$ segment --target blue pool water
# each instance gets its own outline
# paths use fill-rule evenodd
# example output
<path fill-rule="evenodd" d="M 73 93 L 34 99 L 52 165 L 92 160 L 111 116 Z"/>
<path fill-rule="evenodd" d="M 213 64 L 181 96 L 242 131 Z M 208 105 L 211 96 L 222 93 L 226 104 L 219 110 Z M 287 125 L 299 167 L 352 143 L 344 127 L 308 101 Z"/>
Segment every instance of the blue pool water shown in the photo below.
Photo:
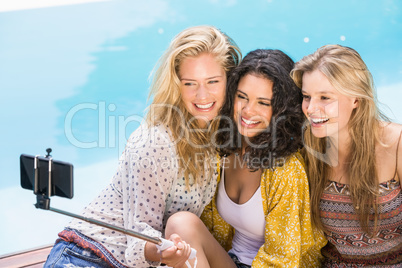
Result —
<path fill-rule="evenodd" d="M 138 125 L 146 108 L 150 73 L 157 60 L 177 33 L 191 25 L 212 24 L 223 30 L 235 40 L 245 55 L 248 51 L 258 48 L 277 48 L 287 53 L 296 61 L 325 44 L 337 43 L 355 48 L 363 57 L 373 74 L 383 110 L 394 120 L 401 123 L 402 109 L 400 104 L 402 84 L 402 3 L 397 0 L 378 1 L 374 0 L 307 1 L 279 0 L 250 1 L 230 0 L 209 0 L 200 4 L 195 1 L 139 0 L 124 1 L 109 1 L 72 5 L 0 12 L 0 112 L 1 122 L 0 143 L 1 147 L 0 162 L 0 255 L 51 243 L 55 240 L 57 233 L 69 219 L 46 211 L 35 210 L 35 195 L 19 187 L 19 154 L 45 154 L 45 148 L 51 147 L 53 158 L 73 163 L 75 170 L 75 197 L 71 200 L 53 197 L 51 206 L 78 213 L 110 179 L 117 165 L 118 158 L 128 136 Z"/>

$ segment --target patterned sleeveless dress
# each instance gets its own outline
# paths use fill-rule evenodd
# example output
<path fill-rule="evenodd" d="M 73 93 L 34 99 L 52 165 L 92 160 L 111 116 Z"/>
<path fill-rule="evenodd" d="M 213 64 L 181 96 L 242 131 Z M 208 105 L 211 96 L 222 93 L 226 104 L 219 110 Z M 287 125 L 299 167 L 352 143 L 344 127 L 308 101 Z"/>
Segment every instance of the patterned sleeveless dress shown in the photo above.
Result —
<path fill-rule="evenodd" d="M 328 244 L 322 250 L 325 261 L 322 267 L 402 267 L 402 195 L 400 182 L 391 180 L 380 184 L 380 193 L 379 210 L 382 218 L 379 222 L 379 230 L 376 237 L 370 237 L 362 231 L 355 209 L 351 200 L 348 185 L 330 181 L 325 189 L 320 203 L 321 217 L 324 227 L 327 231 Z"/>

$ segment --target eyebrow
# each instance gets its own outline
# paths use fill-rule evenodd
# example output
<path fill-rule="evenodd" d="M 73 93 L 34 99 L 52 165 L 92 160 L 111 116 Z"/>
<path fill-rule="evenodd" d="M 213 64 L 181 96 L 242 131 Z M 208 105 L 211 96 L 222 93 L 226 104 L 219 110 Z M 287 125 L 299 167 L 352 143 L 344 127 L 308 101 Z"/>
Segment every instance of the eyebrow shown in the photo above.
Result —
<path fill-rule="evenodd" d="M 217 76 L 208 77 L 204 80 L 217 79 L 215 78 L 220 78 L 224 77 L 222 75 L 219 75 Z M 196 79 L 181 78 L 180 77 L 180 81 L 184 80 L 189 81 L 196 81 Z"/>
<path fill-rule="evenodd" d="M 319 91 L 316 93 L 323 94 L 334 94 L 334 92 L 328 91 L 322 90 L 324 91 Z M 308 94 L 306 91 L 302 89 L 302 93 L 304 94 Z"/>
<path fill-rule="evenodd" d="M 260 97 L 256 99 L 263 100 L 272 101 L 272 99 Z M 238 89 L 237 91 L 247 96 L 248 98 L 248 95 L 244 92 Z"/>

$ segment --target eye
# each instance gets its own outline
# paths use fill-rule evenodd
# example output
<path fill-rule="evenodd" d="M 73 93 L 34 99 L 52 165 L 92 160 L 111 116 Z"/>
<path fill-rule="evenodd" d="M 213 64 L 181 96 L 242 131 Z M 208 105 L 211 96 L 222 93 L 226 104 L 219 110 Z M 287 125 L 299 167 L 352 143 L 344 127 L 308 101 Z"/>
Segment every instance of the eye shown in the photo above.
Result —
<path fill-rule="evenodd" d="M 190 82 L 186 82 L 185 81 L 184 86 L 191 86 L 195 84 L 191 82 Z"/>
<path fill-rule="evenodd" d="M 243 99 L 247 99 L 246 96 L 240 93 L 238 95 L 237 93 L 237 98 Z"/>
<path fill-rule="evenodd" d="M 330 98 L 325 96 L 321 96 L 321 99 L 324 100 L 329 100 Z"/>
<path fill-rule="evenodd" d="M 302 96 L 303 100 L 309 100 L 310 98 L 310 96 L 303 94 Z"/>
<path fill-rule="evenodd" d="M 208 81 L 208 84 L 214 84 L 219 82 L 219 80 L 212 80 Z"/>
<path fill-rule="evenodd" d="M 267 107 L 271 106 L 271 103 L 267 102 L 260 102 L 258 103 L 265 106 L 269 106 Z"/>

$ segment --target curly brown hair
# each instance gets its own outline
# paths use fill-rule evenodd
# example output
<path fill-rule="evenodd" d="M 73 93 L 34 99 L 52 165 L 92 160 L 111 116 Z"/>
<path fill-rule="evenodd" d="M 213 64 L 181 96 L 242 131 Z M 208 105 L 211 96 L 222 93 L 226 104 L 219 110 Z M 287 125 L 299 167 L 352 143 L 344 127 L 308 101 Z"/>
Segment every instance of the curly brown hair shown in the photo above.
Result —
<path fill-rule="evenodd" d="M 290 73 L 294 66 L 294 62 L 290 57 L 280 50 L 264 49 L 258 49 L 248 53 L 239 65 L 228 75 L 227 93 L 225 102 L 220 112 L 219 129 L 215 137 L 216 149 L 220 156 L 226 156 L 240 151 L 245 141 L 239 132 L 234 117 L 234 101 L 240 79 L 249 74 L 268 79 L 273 82 L 273 97 L 271 101 L 272 109 L 272 118 L 267 128 L 256 136 L 252 138 L 248 139 L 248 143 L 245 147 L 245 158 L 248 168 L 255 170 L 263 168 L 264 169 L 282 165 L 288 156 L 296 152 L 302 147 L 302 127 L 304 120 L 304 116 L 301 108 L 302 98 L 301 90 L 295 84 L 290 76 Z"/>

